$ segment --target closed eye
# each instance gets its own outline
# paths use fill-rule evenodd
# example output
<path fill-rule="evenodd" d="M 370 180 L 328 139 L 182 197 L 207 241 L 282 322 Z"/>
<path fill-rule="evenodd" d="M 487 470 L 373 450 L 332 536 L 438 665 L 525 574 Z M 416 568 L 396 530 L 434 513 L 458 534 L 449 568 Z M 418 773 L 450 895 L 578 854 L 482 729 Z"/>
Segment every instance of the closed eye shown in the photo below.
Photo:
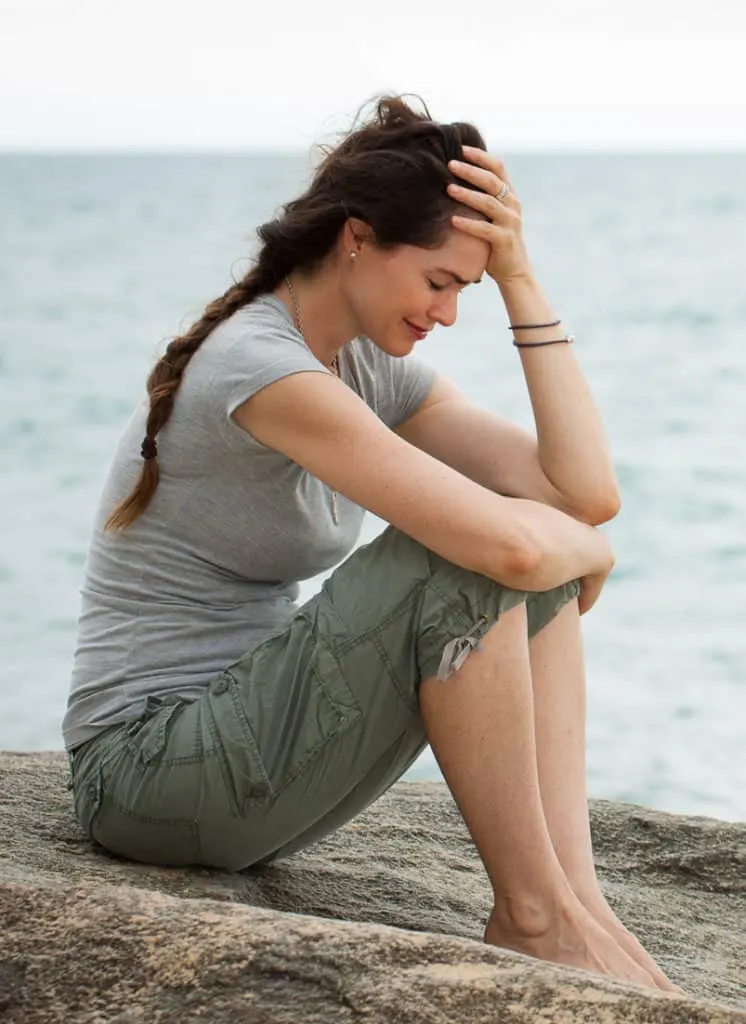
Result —
<path fill-rule="evenodd" d="M 431 280 L 428 279 L 428 283 L 430 287 L 433 291 L 439 292 L 447 289 L 453 287 L 453 284 L 441 285 L 437 284 Z M 460 294 L 463 292 L 465 285 L 463 285 L 458 288 L 458 293 Z"/>

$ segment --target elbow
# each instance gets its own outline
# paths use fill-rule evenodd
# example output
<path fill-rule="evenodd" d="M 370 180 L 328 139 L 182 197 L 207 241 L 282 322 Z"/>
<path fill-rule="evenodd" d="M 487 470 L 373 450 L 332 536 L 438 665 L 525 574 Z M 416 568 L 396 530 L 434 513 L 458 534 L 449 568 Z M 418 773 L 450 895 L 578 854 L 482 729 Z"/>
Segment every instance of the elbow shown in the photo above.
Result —
<path fill-rule="evenodd" d="M 528 535 L 515 538 L 509 549 L 502 552 L 501 563 L 497 571 L 492 573 L 493 577 L 505 585 L 517 590 L 534 590 L 537 576 L 541 571 L 545 554 L 540 542 Z"/>
<path fill-rule="evenodd" d="M 575 519 L 592 526 L 599 526 L 611 520 L 617 516 L 621 508 L 621 497 L 617 488 L 613 486 L 602 493 L 595 495 L 575 504 L 570 513 Z"/>

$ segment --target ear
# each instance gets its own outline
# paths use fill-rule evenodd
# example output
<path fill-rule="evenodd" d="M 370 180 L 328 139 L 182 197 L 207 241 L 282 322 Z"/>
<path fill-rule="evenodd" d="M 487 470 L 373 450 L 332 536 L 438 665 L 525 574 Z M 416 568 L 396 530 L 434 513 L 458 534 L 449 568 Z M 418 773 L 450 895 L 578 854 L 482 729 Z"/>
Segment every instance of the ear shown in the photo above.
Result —
<path fill-rule="evenodd" d="M 358 251 L 364 243 L 375 244 L 375 235 L 372 228 L 364 221 L 358 218 L 351 217 L 346 220 L 343 230 L 343 244 L 345 248 L 351 251 Z"/>

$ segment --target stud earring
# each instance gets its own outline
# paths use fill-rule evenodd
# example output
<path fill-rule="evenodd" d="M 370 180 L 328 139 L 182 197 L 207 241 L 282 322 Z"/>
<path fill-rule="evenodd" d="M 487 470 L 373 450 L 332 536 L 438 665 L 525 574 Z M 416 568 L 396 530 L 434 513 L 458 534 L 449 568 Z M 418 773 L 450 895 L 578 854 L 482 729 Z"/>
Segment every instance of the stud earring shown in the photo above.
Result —
<path fill-rule="evenodd" d="M 350 257 L 354 259 L 357 258 L 358 254 L 356 251 L 351 251 L 350 253 Z"/>

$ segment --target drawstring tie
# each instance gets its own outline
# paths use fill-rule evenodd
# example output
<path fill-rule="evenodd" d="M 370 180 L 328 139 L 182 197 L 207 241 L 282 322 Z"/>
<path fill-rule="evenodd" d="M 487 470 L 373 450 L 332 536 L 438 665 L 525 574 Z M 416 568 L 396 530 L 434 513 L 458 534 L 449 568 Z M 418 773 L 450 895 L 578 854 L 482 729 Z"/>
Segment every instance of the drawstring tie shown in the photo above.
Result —
<path fill-rule="evenodd" d="M 451 674 L 461 668 L 472 651 L 483 649 L 480 639 L 475 635 L 488 620 L 486 616 L 480 616 L 479 620 L 464 636 L 458 637 L 450 641 L 445 645 L 437 674 L 437 679 L 444 682 L 449 678 Z"/>

